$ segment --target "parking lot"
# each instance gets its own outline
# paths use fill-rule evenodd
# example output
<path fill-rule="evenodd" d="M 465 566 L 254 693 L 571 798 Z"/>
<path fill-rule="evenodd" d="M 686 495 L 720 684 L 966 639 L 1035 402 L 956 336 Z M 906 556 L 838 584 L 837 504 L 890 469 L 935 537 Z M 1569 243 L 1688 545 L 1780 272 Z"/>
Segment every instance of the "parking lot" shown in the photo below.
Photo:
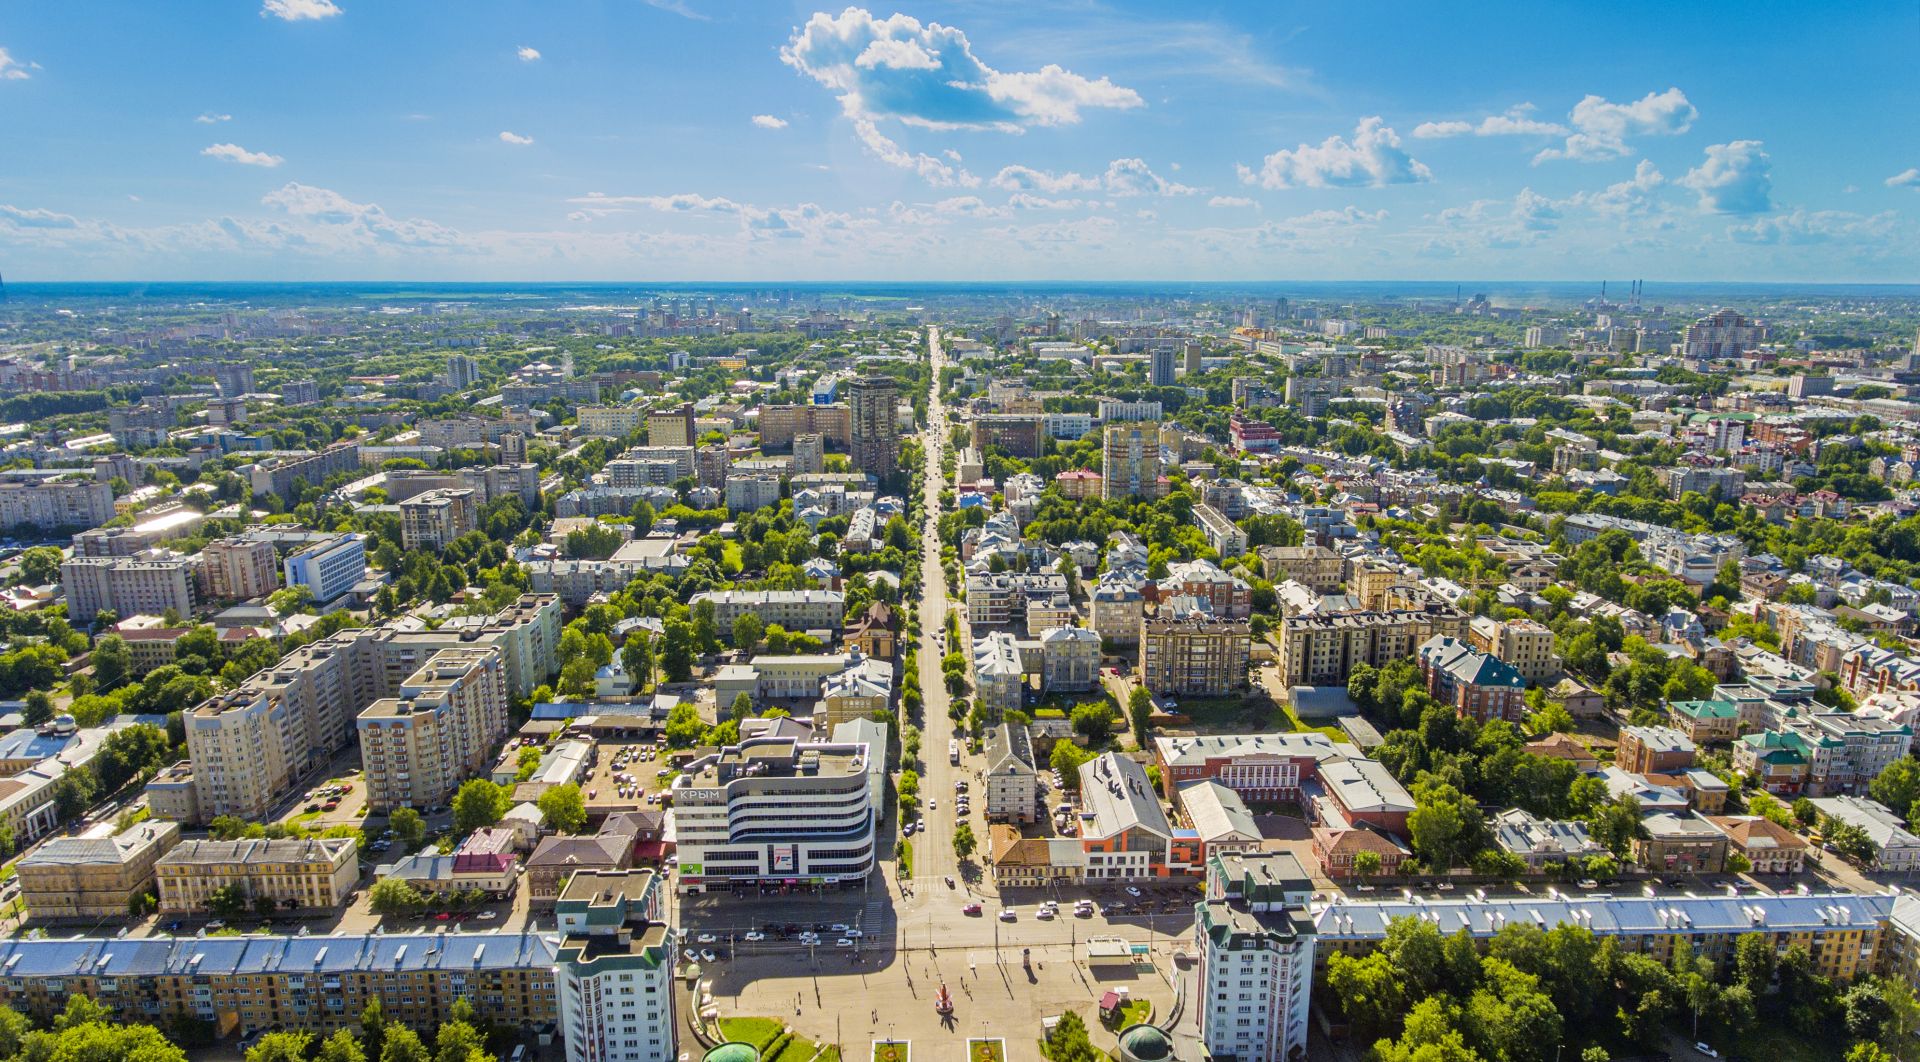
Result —
<path fill-rule="evenodd" d="M 602 741 L 597 743 L 594 765 L 579 782 L 590 818 L 596 818 L 611 813 L 662 808 L 667 782 L 663 775 L 667 768 L 661 753 L 665 751 L 649 742 Z"/>

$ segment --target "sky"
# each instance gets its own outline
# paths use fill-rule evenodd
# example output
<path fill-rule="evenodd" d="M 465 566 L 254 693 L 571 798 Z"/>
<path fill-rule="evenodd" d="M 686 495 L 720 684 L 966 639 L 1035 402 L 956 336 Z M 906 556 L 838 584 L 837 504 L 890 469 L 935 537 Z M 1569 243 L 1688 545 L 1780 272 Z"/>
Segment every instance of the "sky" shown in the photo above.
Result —
<path fill-rule="evenodd" d="M 86 4 L 13 4 L 0 11 L 0 272 L 9 280 L 1073 280 L 1588 279 L 1920 282 L 1920 3 L 1665 3 L 1158 2 L 1005 0 L 849 8 L 714 0 L 199 0 L 189 5 L 94 0 Z"/>

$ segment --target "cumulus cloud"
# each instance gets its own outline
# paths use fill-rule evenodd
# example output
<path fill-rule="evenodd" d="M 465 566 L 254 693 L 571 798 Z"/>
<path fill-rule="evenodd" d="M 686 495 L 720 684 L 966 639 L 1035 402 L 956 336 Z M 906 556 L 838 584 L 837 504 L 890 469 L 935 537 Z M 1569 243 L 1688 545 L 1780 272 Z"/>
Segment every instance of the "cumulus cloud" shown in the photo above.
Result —
<path fill-rule="evenodd" d="M 1251 198 L 1239 196 L 1219 196 L 1215 195 L 1208 200 L 1207 206 L 1214 208 L 1257 208 L 1258 204 Z"/>
<path fill-rule="evenodd" d="M 1544 150 L 1535 157 L 1535 163 L 1555 159 L 1572 159 L 1584 161 L 1601 161 L 1630 155 L 1627 137 L 1642 135 L 1676 135 L 1687 132 L 1698 112 L 1679 88 L 1671 87 L 1663 93 L 1652 93 L 1633 103 L 1615 103 L 1596 95 L 1588 95 L 1575 105 L 1568 119 L 1573 131 L 1567 138 L 1563 147 Z"/>
<path fill-rule="evenodd" d="M 284 161 L 283 157 L 263 152 L 254 152 L 232 143 L 218 143 L 203 149 L 201 155 L 239 164 L 267 168 L 279 167 Z"/>
<path fill-rule="evenodd" d="M 1910 168 L 1889 178 L 1884 182 L 1887 187 L 1908 187 L 1920 189 L 1920 168 Z"/>
<path fill-rule="evenodd" d="M 216 124 L 229 121 L 233 118 L 230 114 L 208 112 L 201 114 L 195 118 L 195 122 L 199 124 Z"/>
<path fill-rule="evenodd" d="M 1559 228 L 1565 204 L 1535 192 L 1530 188 L 1523 188 L 1511 201 L 1479 200 L 1443 210 L 1435 217 L 1442 227 L 1463 234 L 1467 243 L 1493 249 L 1509 249 L 1537 243 Z M 1443 246 L 1451 248 L 1450 253 L 1457 253 L 1459 245 L 1443 241 L 1437 245 L 1429 243 L 1429 253 Z"/>
<path fill-rule="evenodd" d="M 77 229 L 80 224 L 77 218 L 41 209 L 24 209 L 8 205 L 0 204 L 0 221 L 12 226 L 25 229 Z"/>
<path fill-rule="evenodd" d="M 1141 196 L 1181 196 L 1194 194 L 1199 190 L 1157 175 L 1144 160 L 1137 158 L 1114 159 L 1103 174 L 1089 177 L 1075 172 L 1055 173 L 1021 165 L 1010 165 L 1002 168 L 990 182 L 994 187 L 1013 192 L 1050 195 L 1072 192 L 1103 192 L 1108 195 L 1121 198 Z"/>
<path fill-rule="evenodd" d="M 742 233 L 749 239 L 819 239 L 853 232 L 874 223 L 823 208 L 813 203 L 803 203 L 790 207 L 761 207 L 721 197 L 709 197 L 696 193 L 682 193 L 669 195 L 609 196 L 598 192 L 568 200 L 569 204 L 578 208 L 569 219 L 579 221 L 638 210 L 675 214 L 724 216 L 737 219 Z"/>
<path fill-rule="evenodd" d="M 260 13 L 262 17 L 274 17 L 287 21 L 320 20 L 340 15 L 343 11 L 331 0 L 264 0 Z"/>
<path fill-rule="evenodd" d="M 866 10 L 851 6 L 837 16 L 817 11 L 780 51 L 783 62 L 836 94 L 847 117 L 871 121 L 894 120 L 929 129 L 995 129 L 1014 133 L 1031 127 L 1074 124 L 1086 109 L 1128 109 L 1145 105 L 1138 93 L 1104 78 L 1088 79 L 1051 63 L 1032 73 L 995 70 L 974 54 L 970 41 L 961 30 L 899 14 L 879 20 Z"/>
<path fill-rule="evenodd" d="M 261 198 L 261 204 L 315 227 L 307 238 L 352 247 L 434 248 L 447 249 L 465 247 L 468 241 L 459 233 L 431 221 L 395 219 L 376 204 L 357 203 L 332 190 L 291 182 Z"/>
<path fill-rule="evenodd" d="M 1675 182 L 1680 186 L 1696 192 L 1699 197 L 1699 207 L 1703 212 L 1726 214 L 1757 214 L 1773 210 L 1771 195 L 1770 157 L 1763 151 L 1763 141 L 1742 140 L 1707 147 L 1705 161 Z"/>
<path fill-rule="evenodd" d="M 1087 200 L 1079 198 L 1057 198 L 1020 192 L 1009 196 L 1008 204 L 1011 208 L 1025 210 L 1075 210 L 1090 204 Z"/>
<path fill-rule="evenodd" d="M 1666 184 L 1666 179 L 1650 160 L 1643 159 L 1638 162 L 1632 179 L 1612 184 L 1597 193 L 1578 193 L 1572 198 L 1575 203 L 1586 206 L 1603 216 L 1622 217 L 1647 213 L 1653 207 L 1655 191 Z"/>
<path fill-rule="evenodd" d="M 784 129 L 789 125 L 787 120 L 768 114 L 758 114 L 751 118 L 752 124 L 761 128 L 773 130 Z"/>
<path fill-rule="evenodd" d="M 1518 105 L 1501 114 L 1486 116 L 1477 123 L 1462 121 L 1425 122 L 1416 127 L 1411 134 L 1415 139 L 1434 139 L 1470 135 L 1481 137 L 1513 135 L 1565 135 L 1570 131 L 1561 124 L 1534 119 L 1528 116 L 1535 108 L 1531 103 Z"/>
<path fill-rule="evenodd" d="M 13 58 L 7 49 L 0 47 L 0 80 L 24 80 L 31 77 L 31 70 L 38 69 L 38 64 L 24 64 Z"/>
<path fill-rule="evenodd" d="M 1897 215 L 1891 211 L 1869 216 L 1843 211 L 1808 211 L 1796 208 L 1792 212 L 1775 217 L 1758 218 L 1748 224 L 1729 226 L 1728 235 L 1738 242 L 1760 244 L 1811 244 L 1828 242 L 1835 239 L 1884 238 L 1890 235 L 1896 223 Z"/>
<path fill-rule="evenodd" d="M 502 131 L 497 135 L 500 141 L 509 145 L 522 146 L 534 144 L 534 138 L 509 131 Z"/>
<path fill-rule="evenodd" d="M 1317 146 L 1303 143 L 1293 150 L 1281 150 L 1265 157 L 1258 171 L 1244 165 L 1236 168 L 1243 183 L 1269 189 L 1379 186 L 1427 182 L 1433 178 L 1430 169 L 1403 150 L 1399 136 L 1378 116 L 1361 119 L 1351 142 L 1333 135 Z"/>
<path fill-rule="evenodd" d="M 977 187 L 980 183 L 979 178 L 964 169 L 950 164 L 940 158 L 907 150 L 882 132 L 872 120 L 855 118 L 854 127 L 856 135 L 869 152 L 886 164 L 915 172 L 931 185 L 938 187 Z"/>
<path fill-rule="evenodd" d="M 538 50 L 530 46 L 523 46 L 518 49 L 516 54 L 521 61 L 526 62 L 533 62 L 542 59 L 542 53 Z"/>

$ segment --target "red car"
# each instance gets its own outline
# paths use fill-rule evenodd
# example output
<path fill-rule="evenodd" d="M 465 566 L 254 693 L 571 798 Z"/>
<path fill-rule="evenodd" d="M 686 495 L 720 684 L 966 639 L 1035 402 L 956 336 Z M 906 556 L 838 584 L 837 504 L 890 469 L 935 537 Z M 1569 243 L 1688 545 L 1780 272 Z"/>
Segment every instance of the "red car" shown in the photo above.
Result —
<path fill-rule="evenodd" d="M 982 914 L 982 905 L 978 903 L 972 903 L 965 905 L 962 909 L 962 914 L 972 916 L 978 916 Z"/>

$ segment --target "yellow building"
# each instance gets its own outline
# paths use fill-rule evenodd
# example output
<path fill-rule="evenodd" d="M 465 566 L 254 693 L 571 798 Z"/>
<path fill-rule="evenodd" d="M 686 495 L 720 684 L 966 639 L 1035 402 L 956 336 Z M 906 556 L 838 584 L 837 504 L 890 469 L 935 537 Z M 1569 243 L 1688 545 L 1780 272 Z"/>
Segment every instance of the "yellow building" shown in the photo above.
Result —
<path fill-rule="evenodd" d="M 154 864 L 162 914 L 196 914 L 208 912 L 211 895 L 228 885 L 238 886 L 251 907 L 265 899 L 281 910 L 325 911 L 341 906 L 352 892 L 359 875 L 357 844 L 350 838 L 266 840 L 194 840 L 179 845 Z"/>
<path fill-rule="evenodd" d="M 155 862 L 178 844 L 180 828 L 176 822 L 149 820 L 118 834 L 54 838 L 34 849 L 16 863 L 17 878 L 31 919 L 40 920 L 116 918 L 126 916 L 131 898 L 149 890 L 155 881 Z"/>

